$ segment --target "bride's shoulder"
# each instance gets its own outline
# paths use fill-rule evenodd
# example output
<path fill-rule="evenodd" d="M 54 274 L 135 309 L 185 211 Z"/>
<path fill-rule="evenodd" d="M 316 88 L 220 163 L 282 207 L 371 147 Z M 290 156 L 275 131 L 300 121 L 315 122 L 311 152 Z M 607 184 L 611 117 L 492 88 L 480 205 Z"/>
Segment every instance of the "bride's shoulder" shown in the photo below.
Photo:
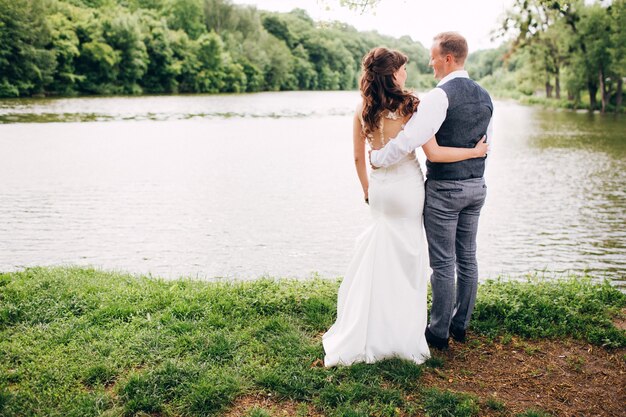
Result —
<path fill-rule="evenodd" d="M 362 118 L 362 114 L 364 105 L 363 101 L 360 101 L 357 105 L 355 109 L 355 116 L 358 117 L 361 122 L 363 122 Z"/>

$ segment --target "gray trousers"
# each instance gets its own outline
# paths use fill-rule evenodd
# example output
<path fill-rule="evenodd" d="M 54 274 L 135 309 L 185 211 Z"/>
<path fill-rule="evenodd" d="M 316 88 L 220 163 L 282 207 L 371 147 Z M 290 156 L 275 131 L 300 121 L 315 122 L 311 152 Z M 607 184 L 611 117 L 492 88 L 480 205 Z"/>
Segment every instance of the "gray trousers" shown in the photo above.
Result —
<path fill-rule="evenodd" d="M 429 327 L 432 334 L 441 338 L 448 338 L 450 325 L 464 329 L 468 327 L 475 303 L 478 281 L 478 269 L 476 257 L 476 238 L 480 211 L 484 203 L 487 189 L 483 177 L 459 181 L 437 180 L 426 180 L 424 222 L 429 248 L 430 265 L 433 271 L 431 278 L 432 302 Z M 455 283 L 455 268 L 457 278 Z"/>

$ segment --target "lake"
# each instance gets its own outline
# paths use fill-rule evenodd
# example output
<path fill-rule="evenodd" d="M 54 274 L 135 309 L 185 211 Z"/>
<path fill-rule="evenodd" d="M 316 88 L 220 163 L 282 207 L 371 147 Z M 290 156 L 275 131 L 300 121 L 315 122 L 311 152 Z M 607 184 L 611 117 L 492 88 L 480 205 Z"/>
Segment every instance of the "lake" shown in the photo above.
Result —
<path fill-rule="evenodd" d="M 358 92 L 284 92 L 237 95 L 210 95 L 0 100 L 0 272 L 38 265 L 86 265 L 170 278 L 188 276 L 202 279 L 276 277 L 339 277 L 344 273 L 357 236 L 371 220 L 352 163 L 351 118 L 359 98 Z M 487 171 L 488 199 L 482 214 L 478 242 L 481 279 L 503 276 L 517 279 L 528 274 L 566 275 L 588 273 L 597 278 L 609 278 L 621 287 L 626 287 L 626 117 L 548 110 L 507 101 L 495 102 L 495 139 Z"/>

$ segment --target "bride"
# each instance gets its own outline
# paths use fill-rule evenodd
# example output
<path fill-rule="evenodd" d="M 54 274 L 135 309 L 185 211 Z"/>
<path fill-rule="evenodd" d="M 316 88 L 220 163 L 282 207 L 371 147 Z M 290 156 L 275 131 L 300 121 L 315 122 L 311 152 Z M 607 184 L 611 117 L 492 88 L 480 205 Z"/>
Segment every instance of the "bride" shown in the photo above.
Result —
<path fill-rule="evenodd" d="M 422 218 L 424 202 L 424 178 L 414 152 L 392 166 L 371 171 L 369 179 L 367 175 L 365 142 L 373 149 L 380 149 L 392 138 L 396 137 L 405 124 L 418 107 L 419 99 L 404 89 L 407 57 L 400 52 L 380 47 L 372 49 L 363 59 L 360 86 L 362 101 L 355 112 L 353 134 L 356 171 L 364 193 L 365 202 L 369 204 L 373 222 L 357 239 L 356 252 L 348 268 L 338 293 L 337 320 L 323 336 L 326 367 L 363 362 L 369 363 L 392 357 L 407 359 L 419 364 L 431 357 L 424 334 L 427 323 L 427 285 L 428 253 Z M 482 140 L 473 148 L 461 148 L 439 147 L 434 137 L 422 147 L 429 160 L 436 162 L 452 162 L 484 156 L 487 151 L 487 144 Z"/>

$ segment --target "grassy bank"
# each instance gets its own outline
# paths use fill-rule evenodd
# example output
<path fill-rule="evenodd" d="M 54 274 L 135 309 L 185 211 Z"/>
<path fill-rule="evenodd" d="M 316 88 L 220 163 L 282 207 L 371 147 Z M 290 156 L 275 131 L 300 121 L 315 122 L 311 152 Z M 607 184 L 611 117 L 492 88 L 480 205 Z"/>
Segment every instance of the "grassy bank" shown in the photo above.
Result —
<path fill-rule="evenodd" d="M 477 416 L 495 412 L 507 415 L 505 404 L 425 384 L 423 374 L 444 366 L 446 357 L 435 357 L 422 367 L 398 360 L 334 369 L 318 366 L 323 354 L 320 336 L 334 321 L 338 282 L 321 280 L 206 283 L 187 280 L 165 281 L 88 269 L 68 268 L 34 268 L 23 272 L 0 274 L 0 416 L 120 416 L 147 415 L 170 416 L 243 415 L 258 417 L 274 415 L 266 400 L 290 410 L 288 415 L 364 416 L 431 415 Z M 487 344 L 542 338 L 579 340 L 621 353 L 626 345 L 626 334 L 612 324 L 626 305 L 626 296 L 606 283 L 593 285 L 589 280 L 576 280 L 534 283 L 491 282 L 481 285 L 473 323 L 473 337 Z M 520 415 L 543 415 L 537 411 L 526 411 Z M 251 407 L 242 407 L 243 398 L 252 403 Z M 242 414 L 232 411 L 241 406 Z"/>

